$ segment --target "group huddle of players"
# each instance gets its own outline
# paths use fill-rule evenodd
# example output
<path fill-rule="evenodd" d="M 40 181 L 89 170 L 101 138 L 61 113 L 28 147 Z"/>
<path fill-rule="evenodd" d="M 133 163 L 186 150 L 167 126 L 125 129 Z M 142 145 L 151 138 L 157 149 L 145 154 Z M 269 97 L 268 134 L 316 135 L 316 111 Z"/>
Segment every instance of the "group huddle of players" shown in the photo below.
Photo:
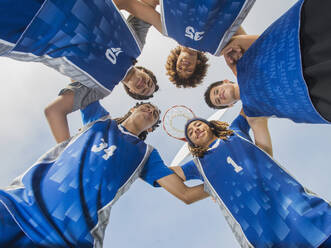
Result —
<path fill-rule="evenodd" d="M 331 35 L 331 18 L 327 11 L 331 5 L 327 0 L 300 0 L 265 30 L 262 35 L 247 35 L 241 25 L 256 0 L 181 1 L 137 0 L 90 1 L 80 0 L 29 0 L 19 4 L 13 0 L 5 0 L 0 6 L 0 55 L 19 60 L 41 62 L 71 78 L 72 83 L 60 91 L 59 96 L 45 108 L 45 115 L 58 145 L 46 153 L 26 172 L 8 187 L 0 191 L 0 247 L 102 247 L 111 207 L 139 176 L 154 187 L 162 187 L 187 204 L 212 196 L 216 200 L 241 247 L 331 247 L 331 205 L 302 186 L 274 160 L 268 125 L 268 117 L 287 118 L 299 123 L 329 124 L 331 120 Z M 135 65 L 145 43 L 147 32 L 152 25 L 163 34 L 177 41 L 179 45 L 170 52 L 165 65 L 169 81 L 178 87 L 191 88 L 202 83 L 208 68 L 207 53 L 223 57 L 237 78 L 237 83 L 224 79 L 209 85 L 204 94 L 205 104 L 214 109 L 231 107 L 240 100 L 244 108 L 231 125 L 224 122 L 193 118 L 185 125 L 185 137 L 194 159 L 183 165 L 169 168 L 164 163 L 157 150 L 144 142 L 148 134 L 160 125 L 160 110 L 149 102 L 139 102 L 121 118 L 111 119 L 108 112 L 100 105 L 99 100 L 109 95 L 115 86 L 121 82 L 128 95 L 137 100 L 148 100 L 159 88 L 156 77 L 149 69 Z M 66 115 L 81 109 L 84 126 L 74 137 L 70 135 Z M 193 187 L 185 186 L 184 181 L 199 178 L 203 183 Z M 125 20 L 119 10 L 127 10 L 131 15 Z M 249 137 L 250 128 L 254 135 L 254 141 Z M 154 10 L 160 4 L 160 12 Z"/>

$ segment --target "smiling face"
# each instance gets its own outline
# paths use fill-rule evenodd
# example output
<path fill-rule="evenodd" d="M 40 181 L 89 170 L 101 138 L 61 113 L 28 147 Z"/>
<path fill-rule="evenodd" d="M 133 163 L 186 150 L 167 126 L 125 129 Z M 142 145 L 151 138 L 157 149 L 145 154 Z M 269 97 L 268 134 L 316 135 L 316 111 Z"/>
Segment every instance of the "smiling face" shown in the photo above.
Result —
<path fill-rule="evenodd" d="M 141 130 L 146 131 L 153 127 L 154 124 L 158 121 L 160 116 L 160 112 L 158 108 L 152 104 L 146 103 L 134 108 L 130 117 L 137 126 L 140 126 Z"/>
<path fill-rule="evenodd" d="M 131 72 L 130 73 L 123 81 L 123 82 L 128 88 L 131 93 L 143 96 L 150 96 L 154 93 L 155 89 L 155 85 L 153 81 L 149 75 L 141 69 L 140 69 L 133 67 Z"/>
<path fill-rule="evenodd" d="M 187 129 L 187 133 L 188 137 L 192 142 L 195 145 L 201 147 L 206 147 L 214 140 L 215 136 L 212 132 L 210 128 L 206 123 L 199 120 L 195 121 L 194 121 L 188 125 Z"/>
<path fill-rule="evenodd" d="M 210 100 L 212 104 L 213 105 L 217 107 L 226 107 L 231 106 L 235 103 L 236 103 L 238 99 L 236 99 L 236 84 L 233 83 L 228 80 L 223 80 L 223 84 L 217 85 L 211 88 L 209 95 Z"/>
<path fill-rule="evenodd" d="M 186 47 L 181 47 L 181 50 L 177 60 L 176 67 L 177 75 L 178 73 L 179 77 L 187 79 L 188 78 L 194 73 L 197 63 L 197 52 L 193 50 Z"/>

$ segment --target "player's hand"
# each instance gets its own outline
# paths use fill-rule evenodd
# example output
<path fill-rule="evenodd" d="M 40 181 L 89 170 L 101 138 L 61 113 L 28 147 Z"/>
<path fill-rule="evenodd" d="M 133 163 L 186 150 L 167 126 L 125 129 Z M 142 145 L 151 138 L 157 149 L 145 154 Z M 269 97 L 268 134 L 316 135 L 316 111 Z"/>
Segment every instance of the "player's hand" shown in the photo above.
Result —
<path fill-rule="evenodd" d="M 222 54 L 223 53 L 226 63 L 236 76 L 237 71 L 236 69 L 236 65 L 238 61 L 242 56 L 243 55 L 243 51 L 241 47 L 237 45 L 230 45 L 232 46 L 228 46 L 223 50 Z"/>
<path fill-rule="evenodd" d="M 241 47 L 239 46 L 231 46 L 224 50 L 224 57 L 228 66 L 230 66 L 235 65 L 242 56 L 243 55 L 243 51 Z"/>

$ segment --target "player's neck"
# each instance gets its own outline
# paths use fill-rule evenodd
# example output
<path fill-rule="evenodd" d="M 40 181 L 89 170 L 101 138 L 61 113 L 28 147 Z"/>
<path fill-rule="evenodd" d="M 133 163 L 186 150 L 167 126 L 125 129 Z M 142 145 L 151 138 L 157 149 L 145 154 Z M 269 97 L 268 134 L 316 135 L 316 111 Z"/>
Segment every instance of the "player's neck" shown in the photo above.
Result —
<path fill-rule="evenodd" d="M 122 124 L 130 133 L 137 136 L 143 131 L 141 127 L 139 127 L 139 125 L 135 122 L 129 118 L 125 120 Z"/>
<path fill-rule="evenodd" d="M 234 84 L 234 96 L 235 100 L 238 100 L 236 101 L 240 100 L 240 92 L 239 85 L 238 84 Z"/>
<path fill-rule="evenodd" d="M 208 142 L 207 146 L 209 147 L 217 138 L 217 136 L 213 135 L 212 139 Z"/>

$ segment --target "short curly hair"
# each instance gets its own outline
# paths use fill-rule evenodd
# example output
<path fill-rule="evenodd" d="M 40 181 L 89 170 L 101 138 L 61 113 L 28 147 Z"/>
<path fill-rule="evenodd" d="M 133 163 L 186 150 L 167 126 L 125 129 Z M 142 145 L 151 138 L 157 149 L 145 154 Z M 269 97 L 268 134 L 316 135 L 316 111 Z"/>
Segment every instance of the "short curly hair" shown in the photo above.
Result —
<path fill-rule="evenodd" d="M 201 83 L 206 74 L 209 64 L 207 64 L 208 59 L 206 55 L 202 52 L 198 51 L 197 54 L 197 63 L 195 69 L 193 73 L 189 78 L 185 79 L 180 77 L 177 72 L 176 67 L 177 62 L 179 55 L 181 51 L 181 48 L 182 47 L 178 46 L 172 50 L 171 51 L 167 59 L 167 61 L 165 67 L 167 71 L 167 75 L 169 76 L 169 80 L 177 86 L 175 87 L 185 87 L 183 88 L 191 87 L 195 87 Z"/>
<path fill-rule="evenodd" d="M 155 86 L 155 89 L 153 94 L 148 96 L 141 95 L 137 94 L 131 92 L 128 87 L 124 84 L 123 85 L 125 90 L 128 95 L 137 100 L 145 100 L 151 98 L 152 98 L 154 93 L 159 90 L 159 86 L 158 86 L 156 77 L 153 72 L 149 70 L 144 67 L 140 66 L 135 66 L 135 68 L 141 70 L 147 74 L 152 80 Z"/>
<path fill-rule="evenodd" d="M 204 94 L 204 97 L 205 101 L 209 107 L 213 108 L 214 109 L 224 109 L 230 107 L 228 106 L 215 106 L 211 101 L 210 97 L 210 93 L 212 89 L 213 88 L 217 86 L 221 85 L 225 82 L 223 81 L 219 81 L 215 82 L 209 85 Z M 230 81 L 230 83 L 234 83 L 232 82 Z"/>

